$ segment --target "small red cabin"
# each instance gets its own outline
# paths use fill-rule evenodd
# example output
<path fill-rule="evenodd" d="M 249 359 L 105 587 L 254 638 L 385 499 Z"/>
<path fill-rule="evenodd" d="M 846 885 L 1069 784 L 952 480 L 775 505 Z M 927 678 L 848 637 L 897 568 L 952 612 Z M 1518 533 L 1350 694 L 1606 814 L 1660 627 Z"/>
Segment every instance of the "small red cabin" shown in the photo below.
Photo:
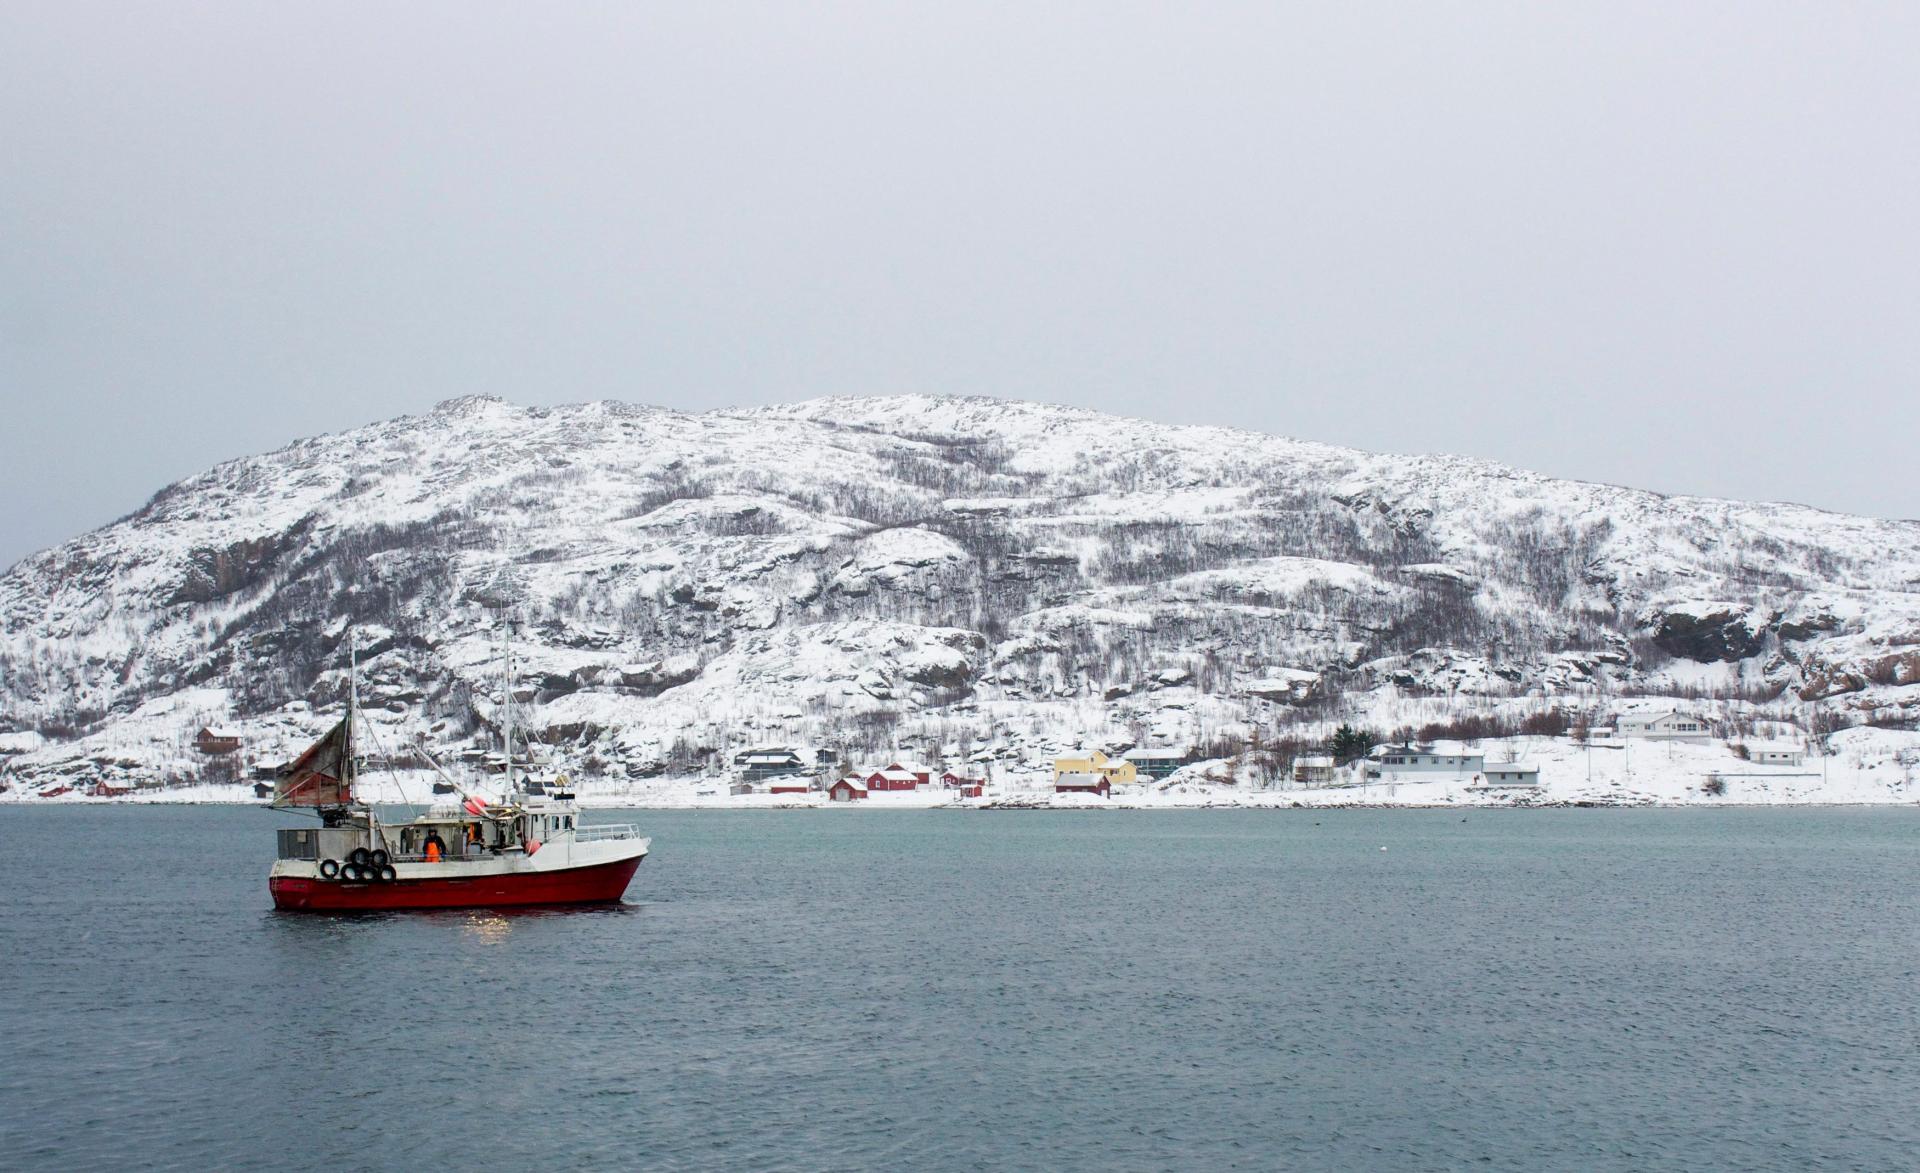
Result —
<path fill-rule="evenodd" d="M 945 788 L 958 791 L 961 797 L 970 798 L 982 797 L 984 790 L 984 779 L 964 777 L 949 771 L 942 775 L 941 783 Z"/>
<path fill-rule="evenodd" d="M 838 780 L 829 789 L 830 802 L 848 802 L 867 799 L 869 792 L 868 787 L 858 778 L 849 777 Z"/>
<path fill-rule="evenodd" d="M 769 794 L 804 794 L 810 791 L 810 783 L 803 779 L 780 779 L 770 783 L 768 789 Z"/>
<path fill-rule="evenodd" d="M 1086 793 L 1097 794 L 1104 798 L 1110 796 L 1110 783 L 1103 774 L 1070 773 L 1061 775 L 1056 779 L 1054 787 L 1056 793 Z"/>

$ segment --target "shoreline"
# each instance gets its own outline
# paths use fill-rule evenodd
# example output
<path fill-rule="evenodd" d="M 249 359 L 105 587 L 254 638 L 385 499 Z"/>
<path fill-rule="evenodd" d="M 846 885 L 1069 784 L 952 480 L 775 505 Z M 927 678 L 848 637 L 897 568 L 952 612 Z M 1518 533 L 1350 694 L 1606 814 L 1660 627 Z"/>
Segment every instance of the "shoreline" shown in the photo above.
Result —
<path fill-rule="evenodd" d="M 1697 810 L 1734 809 L 1920 809 L 1920 798 L 1741 798 L 1728 796 L 1683 800 L 1644 795 L 1452 797 L 1429 799 L 1359 799 L 1329 791 L 1260 791 L 1239 795 L 1124 796 L 1105 800 L 1056 801 L 1056 796 L 1015 794 L 975 800 L 872 802 L 831 802 L 823 795 L 808 800 L 758 801 L 681 799 L 673 800 L 623 795 L 581 795 L 581 810 L 740 812 L 784 812 L 834 810 L 877 812 L 960 811 L 970 812 L 1309 811 L 1334 810 L 1485 810 L 1648 809 Z M 65 795 L 52 798 L 0 796 L 0 809 L 29 809 L 211 806 L 273 808 L 253 796 L 154 797 Z M 421 804 L 381 800 L 375 806 L 421 808 Z"/>

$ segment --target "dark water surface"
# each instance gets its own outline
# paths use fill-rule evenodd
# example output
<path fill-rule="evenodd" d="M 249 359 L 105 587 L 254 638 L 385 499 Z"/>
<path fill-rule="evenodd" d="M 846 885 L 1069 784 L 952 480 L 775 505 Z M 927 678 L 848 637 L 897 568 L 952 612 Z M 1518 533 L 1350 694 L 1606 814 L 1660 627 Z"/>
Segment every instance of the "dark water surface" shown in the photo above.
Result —
<path fill-rule="evenodd" d="M 1920 1155 L 1920 812 L 1897 810 L 1081 813 L 849 812 L 637 813 L 657 841 L 621 908 L 589 912 L 405 914 L 343 919 L 273 913 L 264 886 L 278 817 L 248 808 L 0 809 L 0 999 L 4 999 L 0 1163 L 8 1167 L 877 1169 L 1482 1168 L 1505 1169 L 1916 1168 Z"/>

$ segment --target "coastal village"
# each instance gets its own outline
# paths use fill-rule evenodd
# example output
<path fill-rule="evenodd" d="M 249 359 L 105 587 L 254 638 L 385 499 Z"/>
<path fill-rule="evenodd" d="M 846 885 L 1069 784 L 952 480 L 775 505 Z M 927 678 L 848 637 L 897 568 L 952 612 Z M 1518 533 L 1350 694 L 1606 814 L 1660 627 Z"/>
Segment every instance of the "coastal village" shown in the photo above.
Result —
<path fill-rule="evenodd" d="M 1258 789 L 1271 792 L 1359 789 L 1437 782 L 1451 784 L 1465 793 L 1532 795 L 1542 790 L 1541 763 L 1457 743 L 1411 741 L 1368 746 L 1364 753 L 1309 752 L 1294 755 L 1279 775 L 1259 782 Z M 749 750 L 734 759 L 740 772 L 729 788 L 729 795 L 799 796 L 823 792 L 831 803 L 867 802 L 876 794 L 940 794 L 959 799 L 986 799 L 990 788 L 987 772 L 942 771 L 896 760 L 874 769 L 809 773 L 804 753 L 786 748 Z M 1098 749 L 1053 758 L 1042 786 L 1023 778 L 1020 790 L 1109 800 L 1169 783 L 1236 786 L 1239 780 L 1216 769 L 1225 762 L 1204 760 L 1190 749 L 1145 748 L 1111 756 Z M 1615 727 L 1588 728 L 1567 739 L 1569 745 L 1630 754 L 1630 744 L 1708 746 L 1715 742 L 1707 722 L 1695 714 L 1670 710 L 1624 715 Z M 1809 750 L 1804 742 L 1744 740 L 1724 744 L 1733 759 L 1761 769 L 1765 777 L 1784 778 L 1805 767 Z M 1702 793 L 1725 794 L 1727 770 L 1702 776 Z"/>
<path fill-rule="evenodd" d="M 1189 746 L 1114 745 L 1068 750 L 1027 762 L 986 748 L 965 755 L 900 752 L 870 760 L 845 760 L 835 748 L 775 745 L 739 749 L 693 778 L 596 778 L 545 747 L 527 747 L 536 773 L 567 777 L 591 805 L 762 807 L 1059 807 L 1433 805 L 1615 805 L 1645 802 L 1920 801 L 1915 779 L 1920 755 L 1905 732 L 1857 727 L 1814 736 L 1783 722 L 1759 722 L 1735 731 L 1700 710 L 1644 705 L 1609 714 L 1610 722 L 1518 736 L 1443 737 L 1398 730 L 1390 740 L 1344 725 L 1320 744 L 1267 746 L 1224 755 Z M 0 773 L 0 801 L 119 799 L 154 801 L 245 801 L 267 796 L 281 757 L 279 744 L 251 746 L 239 731 L 209 722 L 179 735 L 186 769 L 132 785 L 106 773 L 30 788 Z M 409 802 L 452 790 L 415 761 L 372 774 L 394 778 L 390 801 Z M 460 771 L 499 773 L 500 754 L 471 748 L 451 756 Z"/>

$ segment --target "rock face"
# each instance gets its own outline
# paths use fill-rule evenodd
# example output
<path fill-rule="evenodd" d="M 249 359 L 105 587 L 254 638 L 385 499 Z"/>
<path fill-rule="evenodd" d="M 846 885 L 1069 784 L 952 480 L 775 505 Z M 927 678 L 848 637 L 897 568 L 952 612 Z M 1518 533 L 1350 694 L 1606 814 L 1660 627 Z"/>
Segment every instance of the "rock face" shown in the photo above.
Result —
<path fill-rule="evenodd" d="M 1672 656 L 1698 662 L 1732 662 L 1758 655 L 1765 646 L 1764 630 L 1755 630 L 1752 616 L 1744 609 L 1718 609 L 1670 612 L 1659 618 L 1652 635 L 1654 644 Z"/>
<path fill-rule="evenodd" d="M 1686 687 L 1843 694 L 1862 709 L 1913 704 L 1912 634 L 1920 631 L 1920 525 L 1562 482 L 1462 458 L 1386 456 L 1222 429 L 1171 427 L 1076 410 L 992 400 L 900 397 L 694 414 L 608 403 L 530 410 L 482 398 L 229 463 L 165 489 L 129 518 L 22 561 L 0 578 L 0 756 L 23 775 L 100 759 L 146 767 L 181 758 L 180 729 L 194 721 L 240 725 L 256 761 L 312 732 L 345 697 L 349 640 L 358 640 L 362 686 L 396 717 L 393 738 L 484 739 L 493 721 L 503 620 L 513 619 L 522 728 L 617 773 L 677 771 L 749 744 L 837 744 L 856 757 L 864 747 L 1197 743 L 1225 732 L 1286 731 L 1411 695 L 1485 707 L 1523 698 Z"/>
<path fill-rule="evenodd" d="M 296 536 L 289 534 L 277 534 L 248 540 L 237 541 L 222 549 L 197 549 L 186 559 L 185 576 L 168 600 L 169 605 L 209 603 L 228 596 L 260 581 L 270 572 L 274 561 Z"/>
<path fill-rule="evenodd" d="M 1271 701 L 1292 705 L 1306 704 L 1318 698 L 1323 677 L 1317 672 L 1289 669 L 1282 669 L 1245 684 L 1242 689 L 1247 695 Z"/>

